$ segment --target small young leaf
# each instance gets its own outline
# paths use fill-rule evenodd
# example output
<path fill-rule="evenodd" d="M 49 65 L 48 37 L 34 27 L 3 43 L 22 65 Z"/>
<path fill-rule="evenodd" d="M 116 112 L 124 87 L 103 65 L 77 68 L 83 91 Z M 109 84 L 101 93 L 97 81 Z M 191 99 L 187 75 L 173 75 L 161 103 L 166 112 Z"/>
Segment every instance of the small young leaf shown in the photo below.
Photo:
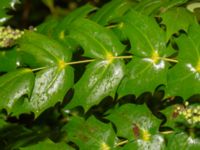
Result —
<path fill-rule="evenodd" d="M 124 63 L 120 60 L 113 60 L 111 63 L 105 60 L 103 61 L 97 61 L 92 63 L 88 65 L 86 71 L 83 76 L 74 87 L 75 91 L 75 94 L 73 98 L 70 103 L 65 107 L 70 108 L 72 108 L 78 106 L 82 106 L 85 110 L 86 111 L 92 106 L 98 104 L 101 100 L 107 96 L 111 96 L 114 97 L 116 90 L 124 75 Z"/>
<path fill-rule="evenodd" d="M 106 124 L 99 121 L 94 117 L 90 117 L 88 120 L 84 120 L 83 118 L 76 116 L 74 117 L 72 117 L 68 124 L 67 123 L 65 127 L 64 125 L 63 131 L 66 131 L 68 136 L 68 140 L 73 142 L 78 145 L 80 149 L 87 150 L 87 149 L 92 150 L 109 150 L 114 148 L 116 137 L 114 130 L 112 128 L 111 124 Z"/>
<path fill-rule="evenodd" d="M 153 135 L 157 134 L 158 132 L 161 121 L 154 116 L 148 108 L 144 105 L 125 104 L 110 111 L 109 110 L 110 116 L 109 114 L 106 118 L 112 121 L 115 125 L 117 129 L 117 135 L 121 137 L 127 138 L 129 140 L 134 140 L 141 139 L 139 140 L 149 141 Z"/>
<path fill-rule="evenodd" d="M 187 32 L 188 30 L 189 25 L 197 23 L 197 21 L 194 15 L 185 8 L 180 7 L 176 7 L 176 8 L 169 9 L 169 10 L 162 14 L 161 13 L 162 23 L 166 25 L 166 28 L 167 40 L 169 40 L 171 35 L 178 32 L 179 30 L 183 30 Z M 186 18 L 188 19 L 185 19 Z"/>
<path fill-rule="evenodd" d="M 188 32 L 188 36 L 184 35 L 182 35 L 179 39 L 178 37 L 177 43 L 180 50 L 179 51 L 178 60 L 178 64 L 168 71 L 168 82 L 166 92 L 166 97 L 169 96 L 180 96 L 186 99 L 195 94 L 199 94 L 200 88 L 200 48 L 199 44 L 200 34 L 200 29 L 199 25 L 194 25 L 190 27 Z"/>

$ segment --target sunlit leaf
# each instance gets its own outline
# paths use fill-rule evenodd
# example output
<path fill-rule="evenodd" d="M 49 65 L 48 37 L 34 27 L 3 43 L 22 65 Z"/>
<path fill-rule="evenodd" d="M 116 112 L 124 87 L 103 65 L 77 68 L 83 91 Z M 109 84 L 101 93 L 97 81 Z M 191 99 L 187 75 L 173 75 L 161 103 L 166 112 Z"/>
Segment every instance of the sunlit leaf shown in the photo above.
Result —
<path fill-rule="evenodd" d="M 77 83 L 74 88 L 75 90 L 75 94 L 73 98 L 69 104 L 68 103 L 67 108 L 72 108 L 77 106 L 81 106 L 87 111 L 91 106 L 96 105 L 104 98 L 107 96 L 111 96 L 114 97 L 116 90 L 124 75 L 124 63 L 120 60 L 114 60 L 111 62 L 104 60 L 106 61 L 97 61 L 92 63 L 88 65 L 86 70 L 83 76 Z"/>
<path fill-rule="evenodd" d="M 0 109 L 5 108 L 8 112 L 12 112 L 12 109 L 15 104 L 22 96 L 26 96 L 26 95 L 30 97 L 34 83 L 34 75 L 30 69 L 21 69 L 11 72 L 8 73 L 0 77 Z M 18 109 L 20 109 L 19 107 Z"/>
<path fill-rule="evenodd" d="M 130 52 L 134 55 L 131 62 L 127 66 L 126 76 L 122 82 L 118 91 L 120 97 L 127 94 L 134 94 L 137 96 L 143 92 L 153 92 L 158 85 L 167 83 L 167 78 L 168 62 L 164 61 L 165 57 L 169 56 L 171 52 L 166 46 L 165 39 L 165 34 L 152 17 L 145 16 L 132 10 L 124 17 L 123 22 L 124 25 L 121 30 L 123 30 L 129 39 L 131 44 L 131 48 Z"/>

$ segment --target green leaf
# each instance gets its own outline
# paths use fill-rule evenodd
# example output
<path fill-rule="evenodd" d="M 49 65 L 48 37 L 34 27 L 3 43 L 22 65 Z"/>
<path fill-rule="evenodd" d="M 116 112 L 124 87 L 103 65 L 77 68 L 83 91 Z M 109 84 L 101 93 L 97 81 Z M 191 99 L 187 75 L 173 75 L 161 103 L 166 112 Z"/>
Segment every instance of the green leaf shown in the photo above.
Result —
<path fill-rule="evenodd" d="M 20 47 L 18 51 L 21 53 L 22 62 L 32 67 L 36 67 L 53 66 L 56 64 L 63 62 L 67 62 L 71 60 L 71 52 L 66 49 L 60 43 L 41 34 L 33 32 L 34 31 L 26 31 L 25 33 L 19 41 L 19 45 Z"/>
<path fill-rule="evenodd" d="M 73 148 L 69 146 L 65 143 L 64 142 L 56 143 L 55 143 L 50 140 L 47 140 L 40 142 L 34 145 L 29 146 L 21 148 L 19 149 L 22 150 L 46 150 L 44 149 L 53 150 L 73 150 Z"/>
<path fill-rule="evenodd" d="M 155 16 L 156 15 L 159 13 L 160 13 L 164 12 L 173 7 L 176 6 L 186 3 L 189 0 L 158 0 L 154 1 L 150 0 L 143 0 L 138 3 L 138 4 L 133 7 L 136 11 L 141 12 L 142 14 Z"/>
<path fill-rule="evenodd" d="M 20 65 L 20 59 L 19 61 L 18 52 L 17 54 L 16 50 L 12 50 L 6 51 L 6 50 L 4 51 L 0 51 L 0 72 L 6 72 L 14 70 Z"/>
<path fill-rule="evenodd" d="M 167 79 L 168 65 L 163 60 L 158 63 L 155 64 L 150 58 L 143 58 L 143 59 L 135 57 L 127 66 L 126 69 L 126 73 L 125 77 L 119 87 L 118 92 L 119 95 L 117 96 L 121 97 L 128 94 L 134 94 L 137 96 L 138 96 L 144 92 L 154 92 L 155 89 L 158 85 L 163 84 L 167 84 Z"/>
<path fill-rule="evenodd" d="M 0 9 L 0 24 L 4 23 L 9 17 L 6 13 L 6 8 L 10 8 L 14 9 L 15 4 L 20 2 L 18 1 L 20 0 L 1 0 L 0 3 L 1 8 Z"/>
<path fill-rule="evenodd" d="M 109 95 L 113 97 L 114 97 L 116 90 L 124 75 L 124 67 L 125 69 L 124 63 L 120 60 L 114 60 L 111 62 L 105 60 L 103 61 L 96 61 L 88 65 L 86 70 L 82 78 L 74 85 L 75 92 L 74 96 L 70 103 L 65 107 L 70 108 L 72 108 L 78 106 L 82 106 L 85 110 L 86 111 L 92 106 L 97 104 L 104 98 Z"/>
<path fill-rule="evenodd" d="M 152 135 L 151 140 L 149 141 L 137 140 L 133 142 L 128 143 L 124 146 L 120 148 L 116 149 L 119 150 L 164 150 L 165 148 L 165 143 L 164 138 L 160 135 Z"/>
<path fill-rule="evenodd" d="M 158 52 L 159 54 L 159 56 L 164 54 L 165 53 L 166 45 L 165 47 L 166 41 L 165 43 L 166 36 L 164 32 L 158 25 L 155 20 L 151 17 L 146 16 L 133 10 L 131 10 L 122 20 L 124 25 L 123 26 L 121 29 L 122 31 L 123 29 L 127 36 L 130 41 L 131 45 L 131 53 L 132 53 L 137 56 L 144 57 L 151 57 L 154 52 Z"/>
<path fill-rule="evenodd" d="M 111 56 L 109 55 L 116 56 L 117 56 L 123 52 L 124 48 L 124 47 L 120 42 L 113 32 L 103 27 L 92 21 L 85 19 L 78 19 L 80 20 L 76 20 L 69 28 L 70 35 L 69 36 L 73 38 L 78 43 L 83 47 L 84 51 L 84 56 L 94 58 L 106 59 Z"/>
<path fill-rule="evenodd" d="M 93 150 L 108 150 L 114 148 L 114 146 L 116 138 L 114 130 L 112 128 L 111 124 L 106 124 L 101 122 L 94 117 L 90 117 L 89 119 L 85 120 L 83 118 L 76 116 L 74 118 L 73 116 L 62 130 L 67 132 L 67 136 L 69 141 L 72 141 L 79 146 L 79 148 L 84 150 L 88 149 Z"/>
<path fill-rule="evenodd" d="M 183 132 L 179 133 L 170 134 L 167 139 L 168 140 L 167 149 L 168 150 L 181 150 L 179 149 L 186 150 L 199 150 L 200 148 L 200 142 L 199 138 L 195 138 Z"/>
<path fill-rule="evenodd" d="M 169 10 L 162 14 L 161 15 L 162 20 L 162 24 L 166 25 L 166 28 L 167 40 L 169 40 L 171 36 L 175 33 L 178 33 L 179 30 L 183 30 L 187 32 L 188 30 L 189 25 L 197 23 L 197 21 L 194 15 L 185 8 L 180 7 L 176 7 L 176 8 L 169 9 Z M 185 19 L 186 18 L 188 19 Z"/>
<path fill-rule="evenodd" d="M 125 16 L 124 21 L 124 25 L 122 29 L 125 33 L 129 39 L 131 43 L 131 48 L 130 52 L 134 55 L 132 60 L 127 66 L 126 76 L 122 82 L 118 91 L 119 97 L 128 94 L 134 94 L 137 96 L 143 92 L 150 91 L 148 92 L 153 92 L 158 85 L 167 83 L 167 75 L 168 63 L 164 61 L 167 56 L 171 55 L 171 50 L 168 48 L 166 48 L 165 38 L 165 34 L 160 28 L 154 19 L 143 15 L 132 10 Z"/>
<path fill-rule="evenodd" d="M 30 69 L 18 69 L 18 70 L 11 72 L 8 73 L 0 77 L 0 109 L 5 108 L 9 113 L 12 112 L 12 109 L 15 104 L 22 96 L 28 95 L 28 97 L 30 97 L 34 83 L 34 75 Z M 19 107 L 18 109 L 20 109 Z"/>
<path fill-rule="evenodd" d="M 139 139 L 145 141 L 149 141 L 153 135 L 158 134 L 158 132 L 161 121 L 156 118 L 152 113 L 145 105 L 125 104 L 120 107 L 116 107 L 115 109 L 109 111 L 110 114 L 106 117 L 108 119 L 114 123 L 117 129 L 117 134 L 118 136 L 126 138 L 131 141 L 131 140 L 135 140 Z"/>
<path fill-rule="evenodd" d="M 199 44 L 200 34 L 200 29 L 199 25 L 194 25 L 190 27 L 188 32 L 188 36 L 184 35 L 183 35 L 179 38 L 178 38 L 177 42 L 179 49 L 178 62 L 173 68 L 169 70 L 168 75 L 168 82 L 166 92 L 166 97 L 171 96 L 180 96 L 186 99 L 195 94 L 199 94 L 200 88 L 199 83 L 200 85 L 200 48 Z"/>
<path fill-rule="evenodd" d="M 54 36 L 61 40 L 65 40 L 66 36 L 65 38 L 66 34 L 65 36 L 66 29 L 68 29 L 68 26 L 75 21 L 86 17 L 88 13 L 96 9 L 96 8 L 91 5 L 87 4 L 75 10 L 70 13 L 63 19 L 59 22 L 55 28 L 54 32 L 53 33 Z"/>
<path fill-rule="evenodd" d="M 92 20 L 93 20 L 98 23 L 102 25 L 106 25 L 107 24 L 114 19 L 115 19 L 124 15 L 124 13 L 130 9 L 132 5 L 132 2 L 128 0 L 114 0 L 106 4 L 95 13 L 93 17 L 92 15 Z"/>
<path fill-rule="evenodd" d="M 31 97 L 27 104 L 30 110 L 34 112 L 36 117 L 40 115 L 39 114 L 48 108 L 55 105 L 57 102 L 61 102 L 63 99 L 67 91 L 72 87 L 73 83 L 73 70 L 72 68 L 68 66 L 64 68 L 61 68 L 60 66 L 57 66 L 46 69 L 45 69 L 37 73 L 36 72 L 35 84 Z"/>
<path fill-rule="evenodd" d="M 163 5 L 169 0 L 158 0 L 154 1 L 150 0 L 144 0 L 140 1 L 137 5 L 135 5 L 134 9 L 139 12 L 144 13 L 142 14 L 149 15 L 156 14 L 162 5 Z"/>
<path fill-rule="evenodd" d="M 22 56 L 22 62 L 30 66 L 37 67 L 43 67 L 41 68 L 37 68 L 33 70 L 37 70 L 44 69 L 36 73 L 35 81 L 33 89 L 31 96 L 29 100 L 25 99 L 23 104 L 20 105 L 26 110 L 33 111 L 36 117 L 42 112 L 48 108 L 55 105 L 58 102 L 62 101 L 67 91 L 72 87 L 73 83 L 73 69 L 65 64 L 70 61 L 71 57 L 71 52 L 67 51 L 64 47 L 57 42 L 43 35 L 33 32 L 27 31 L 19 42 L 19 47 L 20 46 L 19 50 Z M 15 114 L 19 114 L 16 108 Z M 17 106 L 20 107 L 19 103 Z"/>

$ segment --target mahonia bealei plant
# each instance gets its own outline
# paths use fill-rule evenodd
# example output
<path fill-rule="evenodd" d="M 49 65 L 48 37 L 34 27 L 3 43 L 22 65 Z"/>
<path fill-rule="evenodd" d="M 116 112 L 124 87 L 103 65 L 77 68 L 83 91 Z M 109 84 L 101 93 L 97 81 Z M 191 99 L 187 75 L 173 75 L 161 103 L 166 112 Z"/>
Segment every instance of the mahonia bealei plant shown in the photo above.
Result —
<path fill-rule="evenodd" d="M 76 150 L 180 150 L 191 150 L 200 149 L 200 104 L 200 19 L 197 14 L 200 3 L 186 0 L 112 0 L 99 8 L 90 4 L 84 5 L 70 12 L 64 8 L 59 8 L 57 1 L 51 0 L 34 1 L 34 6 L 43 3 L 51 12 L 42 23 L 32 29 L 17 29 L 8 22 L 9 17 L 8 8 L 14 9 L 14 5 L 19 0 L 0 0 L 0 149 L 4 150 L 39 150 L 43 149 Z M 21 5 L 28 9 L 29 1 L 25 0 Z"/>

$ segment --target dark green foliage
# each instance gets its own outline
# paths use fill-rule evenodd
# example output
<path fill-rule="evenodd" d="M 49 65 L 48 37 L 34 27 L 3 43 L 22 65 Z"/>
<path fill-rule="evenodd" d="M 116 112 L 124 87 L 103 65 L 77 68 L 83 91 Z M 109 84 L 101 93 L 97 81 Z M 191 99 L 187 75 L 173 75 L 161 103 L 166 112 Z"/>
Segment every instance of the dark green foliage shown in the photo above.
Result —
<path fill-rule="evenodd" d="M 200 108 L 199 104 L 200 96 L 200 27 L 195 13 L 186 6 L 191 5 L 185 0 L 160 0 L 156 1 L 146 0 L 137 1 L 131 0 L 112 0 L 100 8 L 87 4 L 73 11 L 69 15 L 59 18 L 51 17 L 32 30 L 20 31 L 20 36 L 5 44 L 5 38 L 1 35 L 1 41 L 0 60 L 0 148 L 7 150 L 12 149 L 27 150 L 50 149 L 108 150 L 167 150 L 180 149 L 189 150 L 200 149 Z M 0 10 L 0 20 L 7 17 L 5 8 L 10 7 L 10 3 L 17 2 L 2 0 L 0 5 L 4 6 Z M 10 39 L 10 32 L 4 37 Z M 50 0 L 44 3 L 51 3 L 54 1 Z M 3 32 L 5 27 L 1 26 Z"/>

